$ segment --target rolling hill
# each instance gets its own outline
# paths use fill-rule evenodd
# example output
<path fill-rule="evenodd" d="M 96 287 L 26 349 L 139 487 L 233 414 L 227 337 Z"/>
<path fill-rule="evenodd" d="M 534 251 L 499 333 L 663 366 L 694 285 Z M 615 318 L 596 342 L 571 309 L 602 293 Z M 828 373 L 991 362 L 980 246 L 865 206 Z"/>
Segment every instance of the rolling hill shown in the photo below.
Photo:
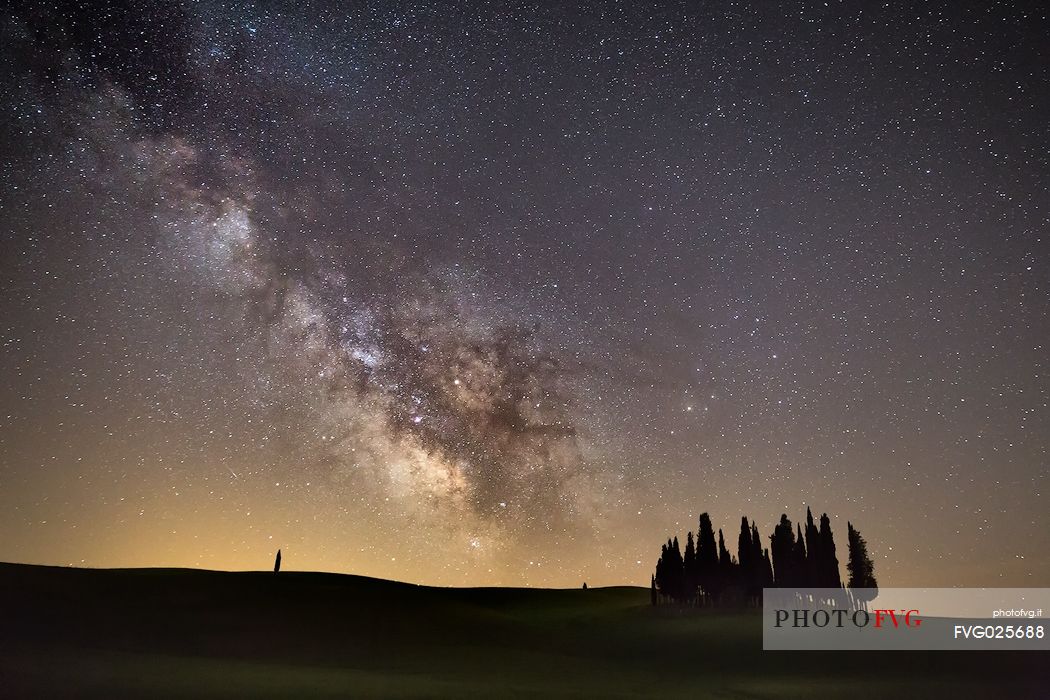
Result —
<path fill-rule="evenodd" d="M 0 697 L 106 696 L 111 697 L 694 697 L 732 698 L 1047 697 L 1046 655 L 1010 652 L 926 653 L 762 652 L 758 612 L 685 611 L 650 607 L 648 589 L 627 587 L 569 590 L 498 588 L 434 588 L 354 576 L 319 573 L 224 572 L 178 569 L 99 570 L 0 564 L 0 597 L 5 603 L 0 635 Z"/>

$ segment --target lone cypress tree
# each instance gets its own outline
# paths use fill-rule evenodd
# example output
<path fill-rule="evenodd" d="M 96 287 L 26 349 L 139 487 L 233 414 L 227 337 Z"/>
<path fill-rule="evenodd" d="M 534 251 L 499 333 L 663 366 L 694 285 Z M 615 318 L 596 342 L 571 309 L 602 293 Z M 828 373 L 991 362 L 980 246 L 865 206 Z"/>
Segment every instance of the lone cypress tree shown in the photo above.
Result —
<path fill-rule="evenodd" d="M 274 572 L 275 574 L 279 572 L 281 564 L 281 550 L 279 549 L 276 555 L 274 567 Z"/>

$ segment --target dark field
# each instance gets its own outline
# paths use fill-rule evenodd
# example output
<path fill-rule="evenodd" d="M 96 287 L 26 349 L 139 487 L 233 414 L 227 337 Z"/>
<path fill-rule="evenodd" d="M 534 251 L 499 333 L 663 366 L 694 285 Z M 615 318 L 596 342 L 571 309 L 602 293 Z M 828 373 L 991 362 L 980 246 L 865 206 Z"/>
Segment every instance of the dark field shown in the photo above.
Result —
<path fill-rule="evenodd" d="M 352 576 L 312 573 L 231 573 L 174 569 L 88 570 L 0 564 L 0 697 L 106 696 L 111 697 L 553 697 L 872 698 L 1050 697 L 1050 656 L 1036 652 L 820 653 L 762 652 L 760 617 L 756 612 L 712 613 L 650 608 L 648 589 L 626 587 L 583 590 L 491 589 L 438 589 Z"/>

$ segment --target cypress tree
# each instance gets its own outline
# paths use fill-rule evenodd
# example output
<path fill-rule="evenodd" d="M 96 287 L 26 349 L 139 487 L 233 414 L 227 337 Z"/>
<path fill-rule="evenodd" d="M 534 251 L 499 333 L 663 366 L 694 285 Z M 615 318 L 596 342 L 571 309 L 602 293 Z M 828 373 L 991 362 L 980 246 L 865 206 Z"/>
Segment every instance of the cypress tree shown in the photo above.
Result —
<path fill-rule="evenodd" d="M 738 576 L 740 592 L 746 605 L 754 600 L 756 594 L 755 585 L 759 563 L 756 559 L 754 552 L 754 537 L 755 527 L 753 523 L 749 525 L 746 516 L 741 520 L 741 529 L 738 539 L 738 553 L 741 563 Z"/>
<path fill-rule="evenodd" d="M 805 542 L 807 553 L 805 568 L 805 585 L 813 587 L 822 586 L 821 580 L 824 567 L 823 559 L 824 555 L 821 549 L 818 531 L 810 507 L 807 506 L 805 536 Z"/>
<path fill-rule="evenodd" d="M 849 550 L 847 568 L 849 575 L 848 584 L 850 588 L 864 588 L 877 589 L 877 583 L 874 573 L 874 565 L 867 551 L 866 541 L 856 529 L 848 521 L 848 546 Z"/>
<path fill-rule="evenodd" d="M 768 548 L 763 550 L 762 583 L 764 587 L 773 587 L 774 583 L 774 577 L 772 563 L 771 563 L 769 550 Z"/>
<path fill-rule="evenodd" d="M 681 602 L 684 596 L 684 565 L 682 552 L 677 538 L 675 535 L 669 552 L 670 556 L 671 582 L 672 596 L 676 601 Z"/>
<path fill-rule="evenodd" d="M 820 576 L 818 586 L 828 588 L 841 588 L 841 581 L 835 545 L 828 515 L 825 513 L 821 515 L 819 535 L 821 562 Z"/>
<path fill-rule="evenodd" d="M 780 587 L 789 587 L 793 585 L 792 562 L 795 545 L 794 529 L 790 520 L 786 514 L 782 514 L 780 521 L 774 528 L 774 533 L 770 536 L 771 544 L 772 564 L 775 576 L 775 586 Z"/>
<path fill-rule="evenodd" d="M 761 543 L 761 538 L 756 524 L 753 521 L 752 526 L 751 550 L 750 557 L 753 563 L 752 565 L 755 572 L 761 568 L 760 563 L 763 550 Z"/>
<path fill-rule="evenodd" d="M 726 547 L 723 532 L 721 528 L 718 529 L 718 558 L 717 569 L 715 577 L 715 586 L 716 598 L 721 601 L 724 593 L 733 585 L 734 581 L 732 559 Z"/>
<path fill-rule="evenodd" d="M 802 530 L 799 524 L 797 537 L 793 554 L 793 586 L 799 588 L 807 587 L 810 584 L 807 580 L 807 552 Z"/>
<path fill-rule="evenodd" d="M 713 528 L 709 514 L 705 512 L 699 516 L 699 529 L 697 539 L 697 574 L 699 584 L 704 593 L 711 593 L 714 585 L 717 572 L 718 557 Z"/>
<path fill-rule="evenodd" d="M 685 551 L 683 557 L 683 591 L 686 602 L 691 602 L 695 595 L 698 580 L 697 573 L 697 562 L 695 546 L 692 532 L 687 533 L 687 541 Z"/>
<path fill-rule="evenodd" d="M 655 583 L 660 595 L 667 597 L 669 593 L 668 570 L 668 545 L 661 545 L 661 554 L 658 560 L 654 577 Z"/>
<path fill-rule="evenodd" d="M 718 532 L 719 565 L 720 570 L 727 571 L 731 569 L 732 565 L 731 555 L 726 548 L 722 529 L 720 528 Z"/>
<path fill-rule="evenodd" d="M 718 557 L 715 562 L 715 571 L 712 577 L 712 593 L 715 598 L 715 602 L 719 602 L 722 597 L 722 593 L 726 592 L 726 588 L 731 585 L 730 576 L 730 570 L 732 567 L 732 560 L 726 547 L 726 538 L 722 534 L 721 528 L 718 528 Z"/>
<path fill-rule="evenodd" d="M 763 576 L 762 545 L 761 538 L 756 523 L 752 522 L 751 539 L 751 547 L 750 558 L 752 562 L 752 566 L 748 584 L 750 591 L 750 595 L 756 604 L 760 604 L 761 589 L 767 585 L 771 586 L 772 582 L 766 583 Z"/>
<path fill-rule="evenodd" d="M 738 540 L 738 561 L 742 575 L 746 580 L 752 570 L 752 536 L 750 527 L 746 515 L 741 519 L 741 528 Z"/>

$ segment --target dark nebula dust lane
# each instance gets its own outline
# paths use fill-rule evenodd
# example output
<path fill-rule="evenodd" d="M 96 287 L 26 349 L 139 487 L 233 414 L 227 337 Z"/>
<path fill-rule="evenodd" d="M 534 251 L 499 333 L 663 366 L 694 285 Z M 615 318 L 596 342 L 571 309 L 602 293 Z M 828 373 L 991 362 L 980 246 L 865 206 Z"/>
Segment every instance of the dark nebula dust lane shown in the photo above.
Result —
<path fill-rule="evenodd" d="M 886 585 L 1030 585 L 1047 578 L 1047 412 L 1048 71 L 1046 10 L 1010 4 L 971 11 L 940 2 L 904 11 L 847 3 L 749 7 L 699 3 L 609 3 L 584 10 L 547 4 L 310 3 L 294 7 L 205 1 L 189 3 L 18 3 L 1 13 L 0 298 L 0 560 L 99 566 L 174 565 L 265 569 L 280 546 L 287 568 L 336 570 L 440 584 L 646 584 L 660 542 L 694 527 L 701 510 L 729 529 L 744 514 L 768 532 L 783 512 L 826 511 L 839 531 L 848 517 L 862 528 Z"/>

